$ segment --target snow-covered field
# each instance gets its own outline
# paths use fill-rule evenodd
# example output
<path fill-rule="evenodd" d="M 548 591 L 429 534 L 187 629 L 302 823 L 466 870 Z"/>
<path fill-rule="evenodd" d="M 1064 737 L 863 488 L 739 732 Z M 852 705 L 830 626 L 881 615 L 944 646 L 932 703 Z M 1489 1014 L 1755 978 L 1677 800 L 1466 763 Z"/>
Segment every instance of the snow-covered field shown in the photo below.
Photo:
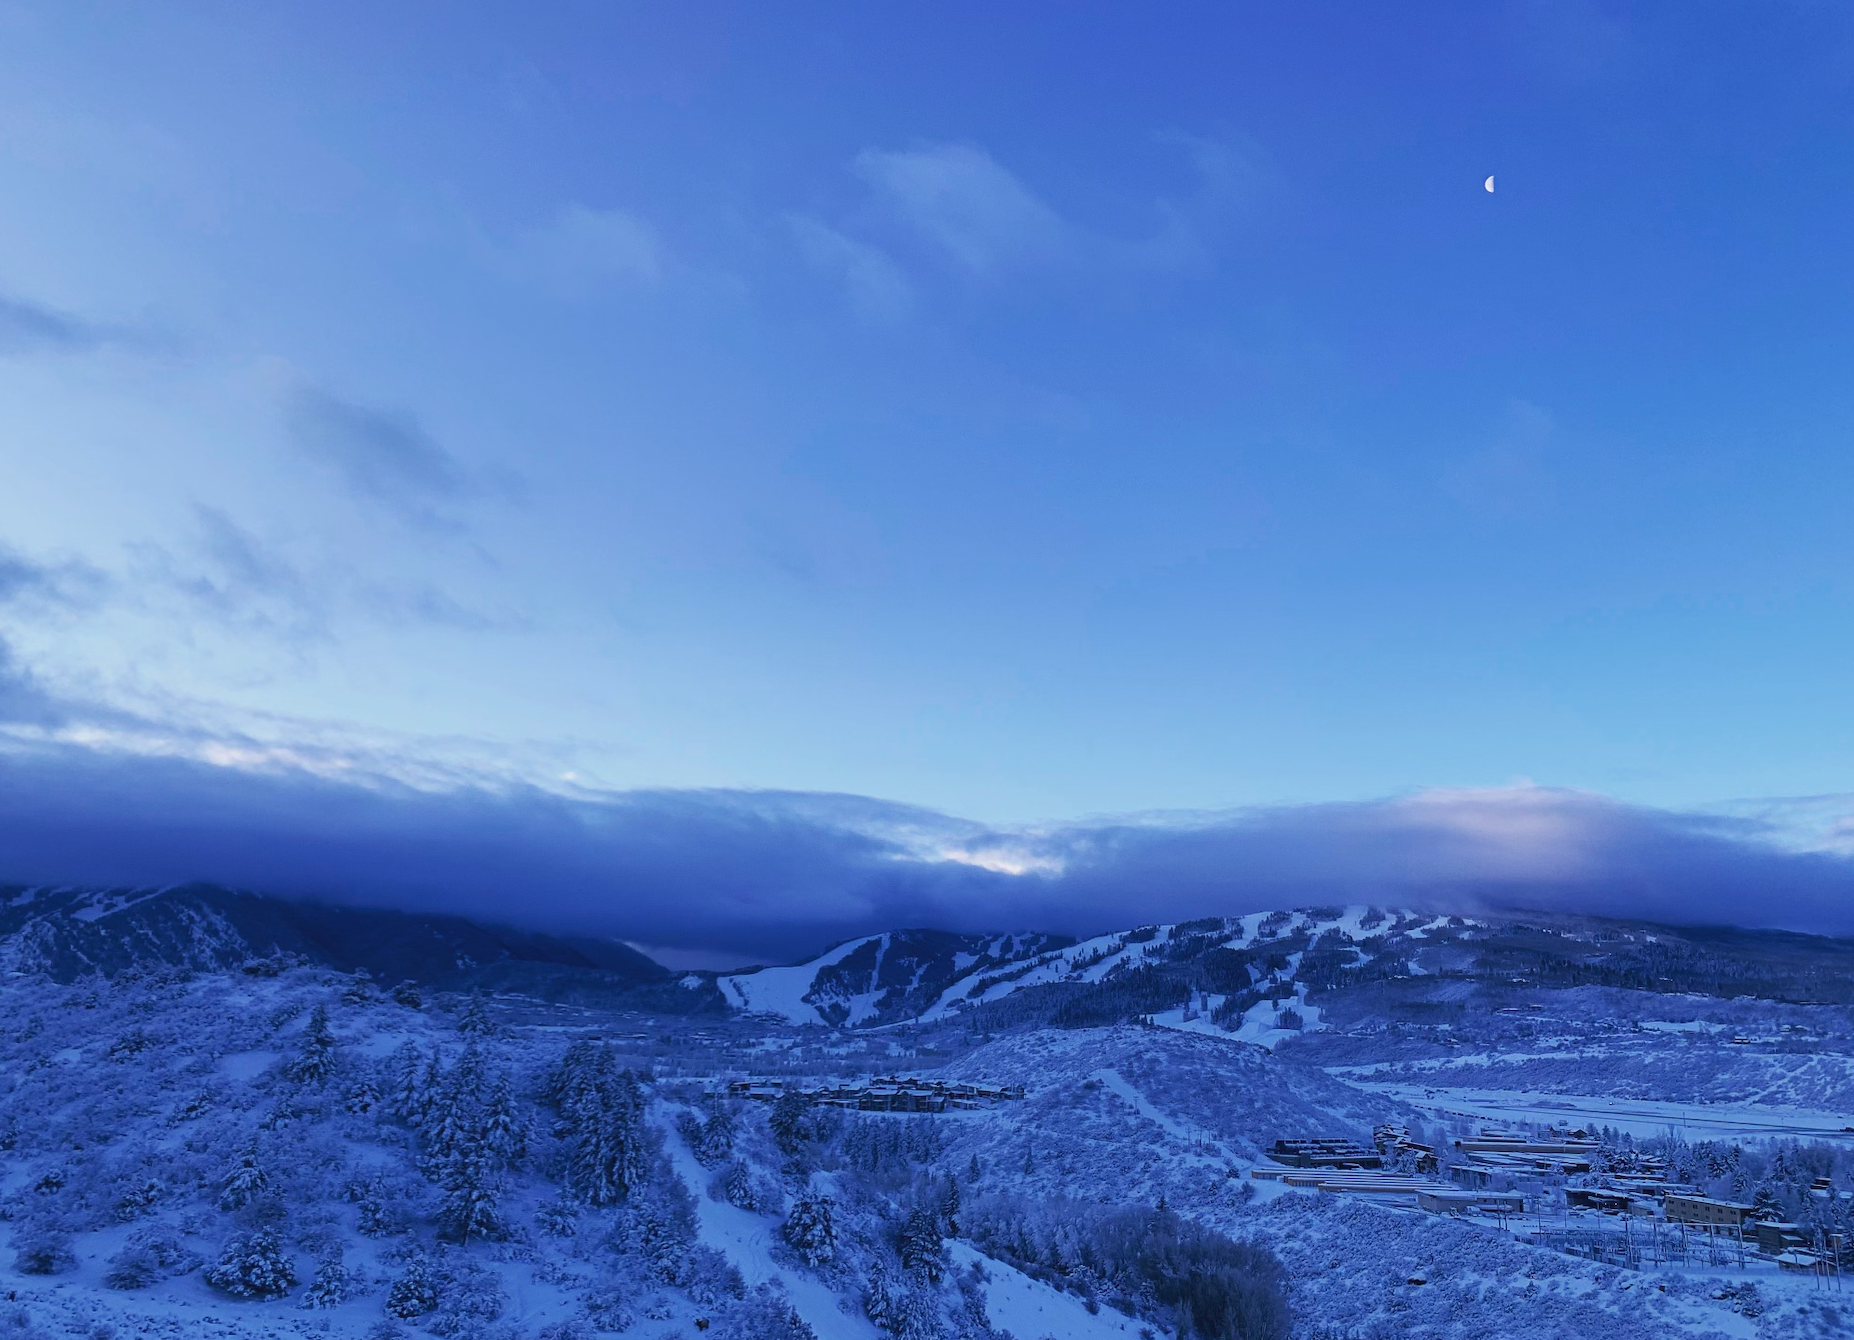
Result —
<path fill-rule="evenodd" d="M 1829 1113 L 1744 1104 L 1702 1104 L 1614 1098 L 1602 1095 L 1567 1095 L 1464 1088 L 1438 1088 L 1416 1084 L 1358 1080 L 1358 1086 L 1430 1113 L 1473 1116 L 1503 1123 L 1547 1126 L 1570 1119 L 1612 1127 L 1638 1138 L 1670 1135 L 1687 1139 L 1750 1141 L 1784 1138 L 1831 1141 L 1854 1146 L 1854 1113 Z"/>

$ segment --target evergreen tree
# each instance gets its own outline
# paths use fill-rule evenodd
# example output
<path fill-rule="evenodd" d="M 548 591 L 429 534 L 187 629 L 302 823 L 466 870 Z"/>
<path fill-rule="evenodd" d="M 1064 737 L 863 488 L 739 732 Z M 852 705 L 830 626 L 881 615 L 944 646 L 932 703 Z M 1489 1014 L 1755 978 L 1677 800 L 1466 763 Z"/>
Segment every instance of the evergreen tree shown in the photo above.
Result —
<path fill-rule="evenodd" d="M 457 1025 L 459 1033 L 472 1038 L 489 1034 L 493 1027 L 488 1015 L 482 993 L 478 991 L 472 993 L 465 1010 Z"/>
<path fill-rule="evenodd" d="M 206 1270 L 205 1279 L 214 1287 L 238 1297 L 269 1298 L 282 1296 L 298 1282 L 293 1267 L 282 1251 L 276 1235 L 267 1230 L 237 1236 L 228 1243 L 218 1262 Z"/>
<path fill-rule="evenodd" d="M 353 1293 L 353 1283 L 344 1265 L 341 1251 L 338 1246 L 319 1262 L 314 1279 L 304 1293 L 302 1306 L 311 1309 L 334 1307 L 346 1302 Z"/>
<path fill-rule="evenodd" d="M 945 1262 L 942 1236 L 936 1216 L 926 1208 L 916 1208 L 907 1217 L 898 1241 L 899 1253 L 903 1266 L 913 1275 L 931 1284 L 938 1284 L 942 1278 Z"/>
<path fill-rule="evenodd" d="M 957 1179 L 949 1175 L 939 1208 L 939 1224 L 945 1236 L 957 1238 L 961 1232 L 958 1220 L 961 1202 Z"/>
<path fill-rule="evenodd" d="M 329 1025 L 328 1012 L 326 1005 L 318 1004 L 313 1011 L 305 1032 L 302 1052 L 290 1068 L 291 1077 L 301 1084 L 322 1084 L 333 1074 L 336 1061 L 336 1039 Z"/>
<path fill-rule="evenodd" d="M 229 1211 L 240 1209 L 269 1189 L 269 1180 L 259 1163 L 257 1152 L 254 1145 L 241 1154 L 239 1161 L 222 1181 L 219 1202 L 221 1208 Z"/>
<path fill-rule="evenodd" d="M 773 1104 L 769 1118 L 769 1128 L 778 1147 L 787 1156 L 796 1155 L 802 1148 L 809 1134 L 807 1119 L 812 1101 L 800 1092 L 785 1092 Z"/>
<path fill-rule="evenodd" d="M 814 1267 L 827 1263 L 835 1257 L 837 1245 L 837 1235 L 834 1219 L 834 1202 L 830 1196 L 807 1194 L 796 1200 L 783 1228 L 783 1234 L 787 1241 L 806 1263 Z"/>
<path fill-rule="evenodd" d="M 732 1156 L 736 1127 L 733 1115 L 724 1102 L 717 1100 L 702 1127 L 701 1134 L 694 1151 L 699 1162 L 706 1167 L 715 1167 L 725 1162 Z"/>
<path fill-rule="evenodd" d="M 388 1101 L 392 1114 L 409 1125 L 416 1126 L 426 1100 L 424 1082 L 425 1066 L 420 1052 L 412 1042 L 408 1041 L 401 1044 L 389 1060 L 388 1069 L 391 1077 Z"/>
<path fill-rule="evenodd" d="M 512 1087 L 506 1074 L 501 1074 L 491 1088 L 482 1116 L 482 1129 L 485 1148 L 500 1168 L 516 1168 L 527 1156 L 527 1131 L 517 1107 Z"/>
<path fill-rule="evenodd" d="M 572 1193 L 593 1206 L 620 1202 L 643 1181 L 646 1171 L 646 1148 L 643 1126 L 643 1095 L 631 1071 L 617 1069 L 603 1048 L 585 1061 L 585 1074 L 568 1076 L 561 1088 L 566 1106 L 562 1112 L 563 1132 L 570 1141 L 566 1183 Z"/>
<path fill-rule="evenodd" d="M 722 1178 L 722 1192 L 727 1202 L 739 1208 L 756 1211 L 760 1208 L 757 1194 L 750 1171 L 745 1163 L 737 1161 L 730 1165 Z"/>
<path fill-rule="evenodd" d="M 439 1211 L 439 1219 L 444 1235 L 466 1246 L 472 1238 L 496 1238 L 503 1235 L 504 1228 L 499 1211 L 500 1188 L 486 1152 L 478 1144 L 458 1150 L 451 1158 L 445 1180 L 445 1192 Z"/>
<path fill-rule="evenodd" d="M 413 1255 L 407 1262 L 405 1272 L 391 1286 L 383 1309 L 390 1315 L 404 1320 L 427 1314 L 435 1310 L 439 1302 L 437 1280 L 428 1260 L 422 1255 Z"/>

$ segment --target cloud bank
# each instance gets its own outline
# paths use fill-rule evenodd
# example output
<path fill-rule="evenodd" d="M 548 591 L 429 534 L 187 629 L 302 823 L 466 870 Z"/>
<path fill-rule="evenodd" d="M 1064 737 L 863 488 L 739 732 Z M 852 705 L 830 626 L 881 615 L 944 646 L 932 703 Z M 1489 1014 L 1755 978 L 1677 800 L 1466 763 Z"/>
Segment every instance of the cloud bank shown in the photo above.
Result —
<path fill-rule="evenodd" d="M 1854 934 L 1854 861 L 1831 853 L 1782 850 L 1768 822 L 1666 813 L 1582 793 L 1535 787 L 1429 792 L 1398 799 L 1003 830 L 868 797 L 783 792 L 659 791 L 566 795 L 520 786 L 425 789 L 277 767 L 255 770 L 173 757 L 125 756 L 67 743 L 23 742 L 18 735 L 0 757 L 0 879 L 25 882 L 150 884 L 202 879 L 289 895 L 416 909 L 438 909 L 565 933 L 612 935 L 672 949 L 792 961 L 847 935 L 907 924 L 963 929 L 1039 928 L 1080 934 L 1160 920 L 1322 902 L 1361 901 L 1459 910 L 1511 906 L 1688 923 L 1730 923 Z"/>

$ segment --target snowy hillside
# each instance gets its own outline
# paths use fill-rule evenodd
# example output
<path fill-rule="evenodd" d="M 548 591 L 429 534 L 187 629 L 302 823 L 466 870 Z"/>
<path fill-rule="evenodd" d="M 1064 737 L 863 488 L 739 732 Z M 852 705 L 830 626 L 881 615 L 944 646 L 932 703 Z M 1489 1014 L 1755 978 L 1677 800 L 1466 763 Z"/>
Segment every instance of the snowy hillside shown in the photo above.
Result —
<path fill-rule="evenodd" d="M 855 939 L 798 968 L 648 982 L 603 994 L 553 988 L 622 971 L 559 961 L 562 943 L 422 920 L 332 920 L 201 894 L 23 894 L 6 900 L 0 1030 L 0 1333 L 21 1340 L 68 1336 L 467 1338 L 482 1340 L 1027 1340 L 1677 1337 L 1794 1340 L 1845 1333 L 1846 1311 L 1830 1283 L 1795 1269 L 1835 1232 L 1854 1243 L 1854 1016 L 1816 996 L 1847 960 L 1845 943 L 1513 917 L 1447 918 L 1362 908 L 1307 909 L 1144 928 L 1084 941 L 903 931 Z M 1662 1202 L 1677 1191 L 1746 1207 L 1765 1224 L 1741 1241 L 1682 1229 Z M 333 961 L 408 962 L 445 934 L 482 952 L 468 970 L 447 959 L 425 983 L 335 969 Z M 1278 1141 L 1331 1140 L 1355 1160 L 1347 1173 L 1281 1161 Z"/>

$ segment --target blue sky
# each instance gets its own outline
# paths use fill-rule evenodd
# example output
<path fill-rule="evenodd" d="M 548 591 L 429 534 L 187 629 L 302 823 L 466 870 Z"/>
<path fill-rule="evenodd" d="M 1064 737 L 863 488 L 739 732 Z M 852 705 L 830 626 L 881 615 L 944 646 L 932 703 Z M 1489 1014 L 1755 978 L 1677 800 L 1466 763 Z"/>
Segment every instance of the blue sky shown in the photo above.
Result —
<path fill-rule="evenodd" d="M 423 789 L 524 787 L 581 797 L 694 788 L 869 795 L 1006 827 L 1133 812 L 1311 805 L 1537 786 L 1668 811 L 1759 815 L 1792 844 L 1835 840 L 1854 751 L 1852 269 L 1854 18 L 1826 5 L 434 5 L 137 6 L 0 2 L 0 683 L 9 748 Z"/>

